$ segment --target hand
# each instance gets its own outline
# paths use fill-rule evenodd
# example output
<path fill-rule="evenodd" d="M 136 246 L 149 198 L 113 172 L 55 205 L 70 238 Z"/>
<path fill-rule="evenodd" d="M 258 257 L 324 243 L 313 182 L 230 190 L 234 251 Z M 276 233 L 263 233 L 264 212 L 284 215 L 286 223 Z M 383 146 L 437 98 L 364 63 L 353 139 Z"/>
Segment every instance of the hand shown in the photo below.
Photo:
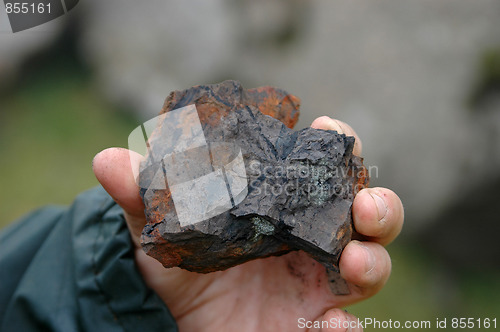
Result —
<path fill-rule="evenodd" d="M 375 294 L 384 286 L 391 272 L 390 258 L 383 246 L 391 242 L 400 232 L 403 222 L 403 206 L 397 195 L 386 188 L 370 188 L 361 190 L 354 200 L 352 213 L 355 227 L 363 241 L 352 240 L 345 248 L 340 259 L 341 276 L 348 282 L 351 294 L 338 296 L 331 293 L 323 266 L 301 251 L 291 253 L 278 257 L 254 260 L 226 270 L 207 274 L 200 274 L 176 268 L 166 269 L 157 261 L 145 254 L 140 245 L 140 235 L 145 224 L 144 207 L 133 177 L 132 167 L 139 167 L 140 155 L 130 155 L 127 149 L 112 148 L 103 151 L 96 156 L 93 163 L 93 169 L 99 182 L 123 209 L 135 248 L 136 263 L 147 285 L 159 295 L 170 309 L 181 331 L 299 331 L 298 318 L 303 318 L 307 321 L 328 321 L 332 318 L 352 321 L 357 319 L 339 308 L 365 299 Z M 342 122 L 321 116 L 313 122 L 312 127 L 337 131 L 357 138 L 353 153 L 361 155 L 361 142 L 351 127 Z M 324 328 L 319 331 L 345 331 L 345 328 Z"/>

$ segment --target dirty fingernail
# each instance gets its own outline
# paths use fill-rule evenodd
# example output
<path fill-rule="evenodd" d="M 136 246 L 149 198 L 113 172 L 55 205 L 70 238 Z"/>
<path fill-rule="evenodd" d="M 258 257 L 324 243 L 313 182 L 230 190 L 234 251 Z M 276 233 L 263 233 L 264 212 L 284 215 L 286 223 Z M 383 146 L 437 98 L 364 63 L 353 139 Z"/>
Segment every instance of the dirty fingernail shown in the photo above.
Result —
<path fill-rule="evenodd" d="M 376 194 L 372 193 L 370 193 L 376 205 L 377 209 L 378 220 L 381 221 L 383 221 L 387 212 L 387 207 L 385 202 L 383 199 L 383 198 Z"/>
<path fill-rule="evenodd" d="M 359 242 L 358 245 L 364 250 L 365 262 L 365 269 L 366 273 L 368 273 L 372 271 L 375 267 L 376 260 L 375 256 L 371 250 L 361 242 Z"/>

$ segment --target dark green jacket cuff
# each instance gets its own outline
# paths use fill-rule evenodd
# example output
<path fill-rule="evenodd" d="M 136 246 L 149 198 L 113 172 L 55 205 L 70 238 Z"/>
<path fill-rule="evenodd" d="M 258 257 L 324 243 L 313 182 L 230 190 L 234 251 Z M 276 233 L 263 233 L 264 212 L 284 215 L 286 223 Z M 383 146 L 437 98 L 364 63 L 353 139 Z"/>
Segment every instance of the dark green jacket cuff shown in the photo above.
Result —
<path fill-rule="evenodd" d="M 69 209 L 49 207 L 34 212 L 0 233 L 0 331 L 177 331 L 176 324 L 167 307 L 153 291 L 147 288 L 135 265 L 132 245 L 122 210 L 100 186 L 80 195 Z"/>

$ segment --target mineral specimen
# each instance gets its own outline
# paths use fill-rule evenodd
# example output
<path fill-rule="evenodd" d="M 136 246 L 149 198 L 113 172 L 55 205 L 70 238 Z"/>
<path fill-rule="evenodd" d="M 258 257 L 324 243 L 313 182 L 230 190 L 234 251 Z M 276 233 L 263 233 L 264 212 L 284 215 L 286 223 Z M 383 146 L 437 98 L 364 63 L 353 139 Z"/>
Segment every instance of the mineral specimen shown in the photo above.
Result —
<path fill-rule="evenodd" d="M 157 259 L 166 267 L 177 267 L 203 273 L 226 269 L 253 259 L 284 254 L 293 250 L 304 250 L 332 271 L 338 271 L 338 261 L 342 250 L 351 238 L 352 230 L 351 205 L 355 194 L 368 183 L 367 174 L 360 157 L 352 155 L 354 138 L 332 131 L 308 128 L 295 132 L 291 130 L 299 118 L 299 99 L 282 90 L 269 87 L 245 90 L 236 81 L 226 81 L 219 84 L 192 87 L 186 90 L 172 92 L 166 101 L 154 130 L 149 137 L 147 158 L 142 162 L 139 180 L 147 222 L 142 234 L 142 245 L 147 254 Z"/>

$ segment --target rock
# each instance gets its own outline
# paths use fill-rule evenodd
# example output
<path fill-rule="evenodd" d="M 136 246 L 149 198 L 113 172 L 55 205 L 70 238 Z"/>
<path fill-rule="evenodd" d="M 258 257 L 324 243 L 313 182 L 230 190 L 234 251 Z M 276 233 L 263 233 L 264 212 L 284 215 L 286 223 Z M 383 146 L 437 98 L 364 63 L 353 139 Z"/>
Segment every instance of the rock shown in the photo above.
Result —
<path fill-rule="evenodd" d="M 149 152 L 141 166 L 139 181 L 148 223 L 142 232 L 142 245 L 147 254 L 158 260 L 166 267 L 178 267 L 203 273 L 226 269 L 253 259 L 284 254 L 293 250 L 304 250 L 332 271 L 338 271 L 338 260 L 342 250 L 351 238 L 352 230 L 351 205 L 356 192 L 368 184 L 367 173 L 361 158 L 351 155 L 355 139 L 333 131 L 308 128 L 295 132 L 290 130 L 298 120 L 300 100 L 282 90 L 268 87 L 246 90 L 236 81 L 226 81 L 219 84 L 194 87 L 183 91 L 175 91 L 167 99 L 154 131 L 149 135 Z"/>

